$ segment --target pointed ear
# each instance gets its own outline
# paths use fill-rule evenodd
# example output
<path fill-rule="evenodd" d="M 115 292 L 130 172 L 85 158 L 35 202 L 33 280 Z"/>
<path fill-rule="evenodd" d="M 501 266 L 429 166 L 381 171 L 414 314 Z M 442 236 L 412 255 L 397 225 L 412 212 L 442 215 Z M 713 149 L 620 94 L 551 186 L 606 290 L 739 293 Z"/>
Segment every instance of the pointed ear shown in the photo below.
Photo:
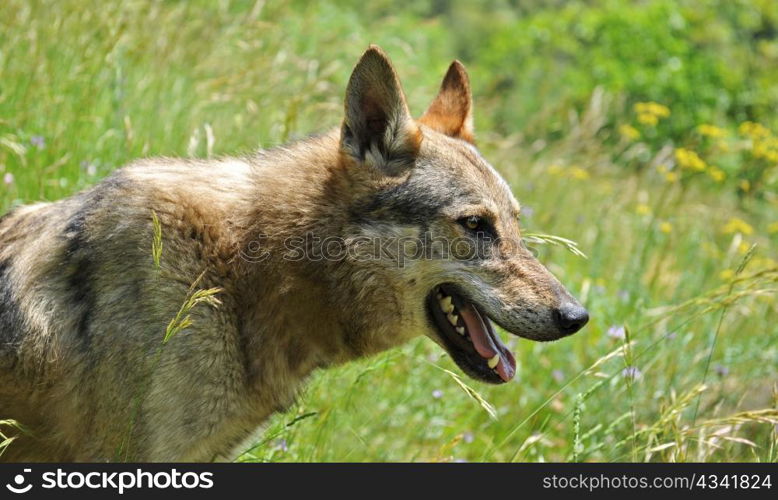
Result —
<path fill-rule="evenodd" d="M 419 121 L 433 129 L 449 136 L 461 139 L 473 143 L 472 97 L 468 75 L 463 65 L 455 59 L 450 66 L 444 78 L 437 96 Z"/>
<path fill-rule="evenodd" d="M 371 45 L 354 68 L 347 87 L 345 102 L 345 118 L 342 126 L 341 139 L 341 150 L 357 161 L 379 169 L 387 175 L 398 175 L 411 166 L 419 148 L 421 136 L 418 126 L 410 115 L 399 80 L 389 60 L 379 47 Z"/>

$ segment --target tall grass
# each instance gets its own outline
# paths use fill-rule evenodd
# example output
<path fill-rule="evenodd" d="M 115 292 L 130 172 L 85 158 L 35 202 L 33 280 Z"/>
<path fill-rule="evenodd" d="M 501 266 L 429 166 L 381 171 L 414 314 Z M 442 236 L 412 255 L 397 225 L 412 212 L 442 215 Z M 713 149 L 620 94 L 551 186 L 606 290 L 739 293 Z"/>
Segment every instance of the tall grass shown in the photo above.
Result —
<path fill-rule="evenodd" d="M 618 84 L 619 69 L 607 67 L 608 82 L 600 87 L 570 89 L 592 42 L 548 39 L 535 60 L 531 49 L 556 20 L 544 1 L 531 4 L 541 10 L 536 24 L 529 23 L 531 7 L 504 17 L 494 35 L 478 38 L 462 26 L 488 27 L 489 17 L 453 2 L 439 15 L 425 3 L 404 6 L 248 1 L 3 1 L 0 11 L 0 210 L 25 202 L 59 199 L 90 185 L 131 159 L 149 155 L 205 156 L 240 153 L 290 140 L 340 123 L 343 91 L 352 64 L 369 43 L 378 43 L 392 56 L 416 114 L 430 101 L 451 58 L 464 58 L 474 85 L 478 148 L 507 177 L 523 207 L 522 222 L 542 261 L 589 307 L 592 320 L 581 333 L 550 345 L 509 338 L 519 364 L 515 383 L 493 388 L 465 379 L 438 347 L 424 339 L 376 357 L 316 374 L 298 404 L 286 414 L 275 416 L 263 438 L 240 458 L 245 461 L 378 460 L 576 460 L 777 461 L 778 319 L 778 197 L 775 193 L 776 172 L 758 126 L 742 126 L 750 109 L 776 109 L 776 98 L 764 73 L 754 68 L 770 56 L 774 41 L 753 42 L 740 25 L 725 25 L 737 35 L 725 42 L 706 32 L 688 32 L 675 25 L 656 36 L 692 68 L 719 68 L 730 60 L 752 66 L 751 78 L 729 78 L 725 71 L 708 80 L 729 98 L 710 104 L 717 88 L 705 89 L 705 101 L 694 101 L 691 90 L 664 79 L 656 94 L 643 82 L 666 77 L 665 67 L 628 67 L 639 96 Z M 610 29 L 621 2 L 591 2 L 583 28 Z M 739 8 L 770 23 L 770 2 L 733 2 L 720 16 Z M 639 28 L 653 30 L 649 14 L 672 8 L 658 0 Z M 628 38 L 608 37 L 616 52 L 630 49 Z M 726 133 L 721 139 L 706 124 L 689 122 L 704 116 Z M 673 37 L 701 49 L 704 58 L 673 44 Z M 572 68 L 558 83 L 542 69 L 563 69 Z M 526 60 L 511 59 L 511 46 L 524 51 Z M 683 7 L 672 16 L 695 16 L 694 9 Z M 689 18 L 687 26 L 703 29 L 706 21 Z M 574 22 L 568 11 L 559 21 Z M 709 21 L 723 26 L 724 16 Z"/>
<path fill-rule="evenodd" d="M 24 428 L 15 420 L 7 419 L 2 419 L 0 422 L 0 458 L 5 451 L 16 439 L 18 433 L 25 432 Z M 8 430 L 13 430 L 13 434 Z"/>

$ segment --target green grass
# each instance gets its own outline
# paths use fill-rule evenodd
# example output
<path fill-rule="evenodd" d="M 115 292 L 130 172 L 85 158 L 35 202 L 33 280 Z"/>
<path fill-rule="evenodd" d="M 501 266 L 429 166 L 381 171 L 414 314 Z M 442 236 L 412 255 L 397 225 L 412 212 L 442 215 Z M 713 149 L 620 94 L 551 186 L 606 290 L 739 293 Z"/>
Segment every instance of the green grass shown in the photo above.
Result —
<path fill-rule="evenodd" d="M 352 65 L 369 43 L 378 43 L 393 57 L 415 113 L 427 107 L 451 58 L 463 58 L 473 80 L 479 148 L 510 182 L 526 210 L 522 219 L 528 233 L 551 233 L 575 241 L 588 259 L 535 239 L 542 260 L 588 306 L 593 320 L 580 334 L 545 345 L 511 338 L 519 365 L 515 383 L 493 388 L 464 378 L 438 347 L 424 339 L 371 359 L 316 374 L 295 408 L 273 419 L 262 439 L 241 459 L 264 461 L 472 460 L 617 461 L 778 460 L 778 325 L 778 194 L 777 150 L 778 54 L 776 3 L 768 1 L 700 2 L 644 1 L 639 16 L 621 16 L 635 6 L 606 0 L 554 7 L 555 1 L 489 2 L 489 8 L 476 9 L 454 2 L 409 2 L 401 9 L 390 3 L 184 1 L 6 0 L 0 3 L 0 198 L 0 211 L 21 203 L 62 198 L 88 186 L 131 159 L 153 155 L 201 156 L 238 153 L 275 145 L 340 123 L 343 91 Z M 670 116 L 647 117 L 645 101 L 669 107 Z M 704 165 L 697 169 L 678 148 L 697 152 Z M 698 125 L 717 125 L 725 136 L 711 135 Z M 744 121 L 759 122 L 772 131 L 767 136 Z"/>

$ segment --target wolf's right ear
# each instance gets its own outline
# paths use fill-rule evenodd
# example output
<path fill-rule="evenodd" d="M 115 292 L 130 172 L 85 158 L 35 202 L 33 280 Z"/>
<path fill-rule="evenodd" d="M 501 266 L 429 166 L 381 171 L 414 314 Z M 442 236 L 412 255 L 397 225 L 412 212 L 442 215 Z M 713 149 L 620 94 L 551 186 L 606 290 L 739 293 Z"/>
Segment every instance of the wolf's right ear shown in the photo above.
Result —
<path fill-rule="evenodd" d="M 473 134 L 472 97 L 468 75 L 464 67 L 459 61 L 455 60 L 450 66 L 443 80 L 438 94 L 419 121 L 433 129 L 444 134 L 473 143 L 474 139 Z"/>
<path fill-rule="evenodd" d="M 418 151 L 421 140 L 420 130 L 411 116 L 398 78 L 389 60 L 379 47 L 371 45 L 358 62 L 350 78 L 347 88 L 345 102 L 345 115 L 341 135 L 341 150 L 359 162 L 377 168 L 387 175 L 399 175 L 411 165 Z"/>

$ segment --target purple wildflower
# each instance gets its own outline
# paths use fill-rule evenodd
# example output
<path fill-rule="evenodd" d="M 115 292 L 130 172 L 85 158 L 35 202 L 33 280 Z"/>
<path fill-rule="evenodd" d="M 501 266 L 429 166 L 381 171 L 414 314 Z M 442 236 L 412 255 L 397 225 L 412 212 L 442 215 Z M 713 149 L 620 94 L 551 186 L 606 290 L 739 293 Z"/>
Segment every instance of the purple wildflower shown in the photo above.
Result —
<path fill-rule="evenodd" d="M 714 371 L 718 376 L 723 378 L 729 374 L 729 368 L 721 364 L 716 364 L 714 367 Z"/>
<path fill-rule="evenodd" d="M 43 136 L 37 135 L 33 135 L 30 139 L 30 143 L 34 146 L 38 148 L 39 150 L 44 148 L 45 146 L 45 139 Z"/>
<path fill-rule="evenodd" d="M 12 173 L 8 172 L 7 174 L 6 172 L 3 178 L 3 181 L 5 185 L 9 186 L 14 183 L 14 176 Z"/>
<path fill-rule="evenodd" d="M 626 338 L 625 330 L 623 326 L 613 325 L 607 331 L 606 335 L 610 338 L 620 340 L 622 340 Z"/>
<path fill-rule="evenodd" d="M 288 449 L 288 444 L 286 440 L 287 439 L 277 439 L 275 442 L 275 447 L 279 450 L 285 453 Z"/>
<path fill-rule="evenodd" d="M 438 399 L 442 398 L 443 394 L 443 391 L 438 389 L 437 389 L 432 392 L 432 394 L 433 398 Z"/>
<path fill-rule="evenodd" d="M 626 366 L 622 371 L 622 376 L 626 379 L 630 379 L 634 381 L 642 378 L 642 373 L 638 367 L 634 366 Z"/>

